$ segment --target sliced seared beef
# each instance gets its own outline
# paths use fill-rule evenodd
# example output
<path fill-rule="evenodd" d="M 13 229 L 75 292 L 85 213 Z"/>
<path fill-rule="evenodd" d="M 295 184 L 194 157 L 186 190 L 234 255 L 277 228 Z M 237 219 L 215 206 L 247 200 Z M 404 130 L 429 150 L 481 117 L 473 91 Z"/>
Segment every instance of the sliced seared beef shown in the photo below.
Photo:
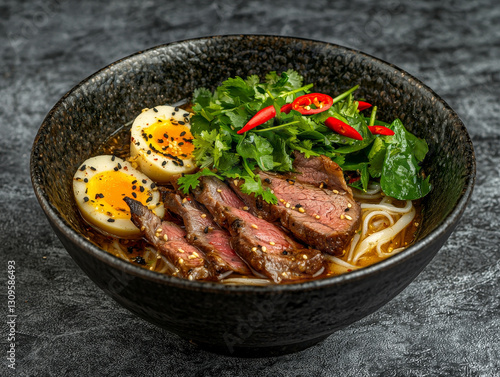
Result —
<path fill-rule="evenodd" d="M 218 179 L 202 177 L 200 186 L 194 191 L 195 196 L 197 201 L 203 204 L 211 213 L 218 224 L 227 229 L 228 225 L 225 218 L 225 212 L 223 211 L 217 210 L 217 205 L 222 204 L 225 206 L 237 208 L 243 208 L 245 204 L 227 185 Z"/>
<path fill-rule="evenodd" d="M 256 217 L 246 211 L 230 207 L 225 208 L 227 222 L 230 226 L 230 231 L 234 236 L 232 242 L 235 249 L 256 271 L 270 278 L 275 282 L 305 278 L 321 273 L 324 269 L 324 258 L 318 250 L 305 248 L 287 235 L 279 228 L 262 219 Z"/>
<path fill-rule="evenodd" d="M 361 210 L 359 206 L 348 192 L 335 192 L 291 179 L 285 179 L 281 175 L 262 172 L 258 172 L 263 184 L 273 190 L 279 201 L 276 205 L 265 202 L 262 198 L 244 194 L 239 191 L 239 185 L 231 184 L 253 213 L 269 221 L 279 220 L 284 227 L 289 230 L 301 241 L 322 251 L 332 254 L 341 254 L 344 248 L 359 227 Z"/>
<path fill-rule="evenodd" d="M 227 227 L 232 236 L 231 242 L 234 249 L 240 257 L 246 261 L 255 271 L 270 278 L 275 282 L 285 281 L 310 277 L 324 271 L 324 258 L 318 250 L 305 248 L 289 236 L 277 226 L 257 217 L 241 208 L 245 205 L 226 184 L 213 177 L 204 177 L 200 188 L 195 191 L 196 199 L 206 206 L 220 225 Z"/>
<path fill-rule="evenodd" d="M 221 229 L 215 222 L 210 214 L 197 202 L 189 197 L 183 199 L 180 195 L 173 191 L 169 191 L 163 190 L 163 199 L 167 208 L 182 218 L 186 229 L 188 242 L 205 252 L 207 258 L 212 264 L 219 275 L 229 271 L 233 271 L 243 275 L 251 275 L 251 271 L 231 247 L 230 240 L 231 236 L 225 229 Z"/>
<path fill-rule="evenodd" d="M 186 232 L 176 224 L 168 221 L 163 221 L 145 206 L 141 203 L 133 199 L 126 197 L 125 200 L 130 208 L 132 220 L 137 227 L 141 229 L 147 241 L 150 243 L 172 263 L 179 270 L 174 275 L 192 280 L 205 279 L 210 276 L 208 267 L 208 263 L 203 252 L 187 242 L 185 238 Z"/>
<path fill-rule="evenodd" d="M 341 192 L 347 192 L 351 194 L 351 190 L 347 185 L 344 178 L 343 172 L 339 165 L 326 156 L 322 155 L 317 157 L 306 158 L 303 153 L 294 152 L 294 158 L 293 167 L 296 173 L 290 173 L 290 178 L 319 187 L 334 190 Z"/>

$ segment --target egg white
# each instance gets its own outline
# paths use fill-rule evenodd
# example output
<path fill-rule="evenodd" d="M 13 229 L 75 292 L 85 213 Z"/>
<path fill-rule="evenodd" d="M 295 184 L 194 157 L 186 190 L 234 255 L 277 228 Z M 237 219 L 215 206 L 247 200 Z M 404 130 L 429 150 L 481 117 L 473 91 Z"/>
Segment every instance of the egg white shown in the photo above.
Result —
<path fill-rule="evenodd" d="M 165 212 L 160 193 L 151 179 L 133 167 L 130 163 L 112 155 L 102 155 L 87 159 L 77 170 L 73 179 L 73 190 L 77 205 L 84 219 L 91 225 L 104 233 L 123 238 L 131 238 L 139 236 L 141 232 L 131 221 L 129 208 L 125 201 L 121 202 L 126 195 L 140 201 L 160 217 L 163 217 Z M 100 193 L 106 191 L 106 196 Z"/>
<path fill-rule="evenodd" d="M 190 132 L 190 113 L 182 109 L 169 106 L 158 106 L 146 110 L 136 117 L 131 128 L 131 148 L 130 146 L 131 159 L 137 163 L 140 170 L 145 174 L 158 183 L 166 183 L 171 181 L 183 173 L 190 173 L 195 170 L 195 164 L 192 157 L 192 153 L 182 155 L 182 150 L 189 146 L 182 144 L 191 143 L 192 149 L 192 136 Z M 178 130 L 183 130 L 187 133 L 181 137 L 177 137 L 172 141 L 170 137 L 173 134 L 179 134 Z M 151 128 L 157 129 L 156 137 L 150 132 Z M 168 137 L 164 138 L 165 133 Z"/>

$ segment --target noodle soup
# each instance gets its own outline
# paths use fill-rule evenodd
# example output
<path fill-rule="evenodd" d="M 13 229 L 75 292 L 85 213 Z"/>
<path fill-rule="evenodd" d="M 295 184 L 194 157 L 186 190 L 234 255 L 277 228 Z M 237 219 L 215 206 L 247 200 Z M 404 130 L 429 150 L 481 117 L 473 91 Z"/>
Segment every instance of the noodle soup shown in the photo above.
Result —
<path fill-rule="evenodd" d="M 302 77 L 296 71 L 289 70 L 280 74 L 269 72 L 262 83 L 257 76 L 228 78 L 213 93 L 201 87 L 194 92 L 190 103 L 144 109 L 135 119 L 114 133 L 97 151 L 97 156 L 83 162 L 74 177 L 74 190 L 80 212 L 88 223 L 92 239 L 102 248 L 120 258 L 154 271 L 193 280 L 209 280 L 229 284 L 253 284 L 290 283 L 338 275 L 371 265 L 398 253 L 413 242 L 420 219 L 419 200 L 431 190 L 429 179 L 420 166 L 428 150 L 426 142 L 407 131 L 399 118 L 389 123 L 376 120 L 377 106 L 353 98 L 357 85 L 334 97 L 324 93 L 309 93 L 312 84 L 304 85 Z M 362 112 L 371 108 L 370 116 Z"/>
<path fill-rule="evenodd" d="M 401 201 L 384 195 L 379 184 L 372 183 L 366 192 L 353 188 L 353 196 L 361 206 L 361 223 L 359 228 L 352 239 L 344 249 L 341 255 L 335 256 L 324 253 L 328 268 L 319 278 L 339 275 L 372 265 L 400 252 L 414 241 L 415 236 L 421 217 L 419 201 Z M 133 239 L 122 239 L 103 234 L 87 224 L 86 228 L 89 235 L 89 239 L 103 249 L 117 257 L 149 270 L 165 274 L 172 274 L 175 270 L 175 266 L 163 255 L 141 238 Z M 129 158 L 129 151 L 130 135 L 128 127 L 123 127 L 98 148 L 97 154 L 111 154 L 125 159 Z M 268 279 L 251 275 L 244 276 L 233 273 L 229 273 L 216 281 L 225 284 L 240 284 L 265 285 L 273 283 Z M 182 220 L 167 213 L 167 219 L 176 223 L 182 227 Z"/>

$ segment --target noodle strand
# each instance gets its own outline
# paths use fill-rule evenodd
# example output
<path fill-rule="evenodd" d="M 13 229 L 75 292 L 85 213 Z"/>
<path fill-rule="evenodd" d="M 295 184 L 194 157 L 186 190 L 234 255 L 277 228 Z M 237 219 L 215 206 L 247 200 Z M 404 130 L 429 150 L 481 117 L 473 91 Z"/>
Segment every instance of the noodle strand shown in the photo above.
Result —
<path fill-rule="evenodd" d="M 362 256 L 373 249 L 376 246 L 379 256 L 383 256 L 379 251 L 378 247 L 380 244 L 380 248 L 384 244 L 390 241 L 400 232 L 412 221 L 415 216 L 416 212 L 412 205 L 411 211 L 405 214 L 395 223 L 391 226 L 381 231 L 376 232 L 370 235 L 361 241 L 357 247 L 353 257 L 349 262 L 356 263 L 359 259 Z"/>

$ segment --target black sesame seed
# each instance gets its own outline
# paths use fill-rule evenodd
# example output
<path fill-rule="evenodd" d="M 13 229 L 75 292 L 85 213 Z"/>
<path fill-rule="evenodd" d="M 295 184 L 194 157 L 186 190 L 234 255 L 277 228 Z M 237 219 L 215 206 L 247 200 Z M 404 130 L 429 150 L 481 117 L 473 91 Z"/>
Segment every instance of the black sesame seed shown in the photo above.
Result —
<path fill-rule="evenodd" d="M 92 166 L 89 168 L 93 171 L 96 171 L 96 168 Z"/>
<path fill-rule="evenodd" d="M 143 257 L 139 256 L 135 257 L 137 258 L 134 258 L 133 262 L 134 262 L 140 265 L 146 265 L 146 263 Z"/>
<path fill-rule="evenodd" d="M 186 133 L 186 131 L 184 131 L 180 133 L 180 136 L 184 136 Z"/>
<path fill-rule="evenodd" d="M 184 125 L 185 125 L 185 122 L 183 121 L 178 121 L 179 124 Z"/>
<path fill-rule="evenodd" d="M 115 222 L 115 220 L 111 218 L 110 218 L 106 221 L 108 222 L 112 223 L 110 222 Z"/>
<path fill-rule="evenodd" d="M 288 255 L 288 251 L 287 250 L 283 250 L 282 254 L 284 255 Z"/>
<path fill-rule="evenodd" d="M 89 198 L 88 197 L 84 197 L 83 201 L 84 199 L 84 202 L 88 202 L 89 200 Z"/>
<path fill-rule="evenodd" d="M 343 211 L 347 212 L 351 209 L 349 208 L 345 208 L 345 210 Z"/>
<path fill-rule="evenodd" d="M 204 233 L 207 234 L 209 231 L 208 226 L 204 229 Z"/>
<path fill-rule="evenodd" d="M 157 113 L 159 111 L 155 108 L 153 108 L 153 111 Z"/>
<path fill-rule="evenodd" d="M 178 146 L 180 146 L 184 145 L 184 142 L 180 142 L 179 141 Z"/>
<path fill-rule="evenodd" d="M 146 203 L 148 203 L 153 200 L 153 197 L 149 196 L 151 197 L 149 197 L 146 199 Z"/>
<path fill-rule="evenodd" d="M 86 184 L 88 182 L 88 178 L 84 178 L 83 182 L 84 181 Z"/>
<path fill-rule="evenodd" d="M 133 183 L 131 184 L 136 184 L 137 182 L 137 180 L 135 180 L 131 182 Z"/>
<path fill-rule="evenodd" d="M 150 185 L 151 189 L 153 189 L 157 186 L 156 185 L 154 182 L 150 184 L 152 185 L 151 186 Z"/>
<path fill-rule="evenodd" d="M 264 181 L 269 184 L 271 183 L 271 180 L 269 178 L 265 178 Z"/>
<path fill-rule="evenodd" d="M 145 190 L 143 186 L 141 186 L 140 187 L 139 186 L 140 192 L 144 192 L 144 190 Z"/>
<path fill-rule="evenodd" d="M 179 107 L 175 107 L 174 109 L 176 112 L 179 111 Z"/>
<path fill-rule="evenodd" d="M 152 153 L 151 150 L 148 150 L 147 153 L 149 155 Z"/>
<path fill-rule="evenodd" d="M 134 190 L 138 187 L 135 185 L 134 185 L 132 186 L 132 190 Z"/>
<path fill-rule="evenodd" d="M 111 158 L 111 161 L 115 161 L 116 156 L 115 158 L 114 154 Z"/>
<path fill-rule="evenodd" d="M 300 208 L 303 206 L 300 204 L 296 204 L 295 206 L 296 208 Z"/>
<path fill-rule="evenodd" d="M 165 160 L 162 162 L 162 166 L 165 166 L 167 163 L 167 161 Z"/>
<path fill-rule="evenodd" d="M 158 139 L 157 141 L 158 143 L 162 143 L 165 141 L 162 139 Z"/>
<path fill-rule="evenodd" d="M 142 181 L 143 184 L 146 184 L 147 182 L 146 178 L 145 180 L 144 178 Z"/>
<path fill-rule="evenodd" d="M 85 164 L 81 166 L 80 171 L 84 171 L 86 169 L 86 165 Z"/>
<path fill-rule="evenodd" d="M 137 194 L 134 192 L 132 192 L 132 196 L 135 198 L 137 198 Z"/>
<path fill-rule="evenodd" d="M 190 114 L 189 113 L 185 113 L 184 112 L 183 117 L 188 118 Z"/>

